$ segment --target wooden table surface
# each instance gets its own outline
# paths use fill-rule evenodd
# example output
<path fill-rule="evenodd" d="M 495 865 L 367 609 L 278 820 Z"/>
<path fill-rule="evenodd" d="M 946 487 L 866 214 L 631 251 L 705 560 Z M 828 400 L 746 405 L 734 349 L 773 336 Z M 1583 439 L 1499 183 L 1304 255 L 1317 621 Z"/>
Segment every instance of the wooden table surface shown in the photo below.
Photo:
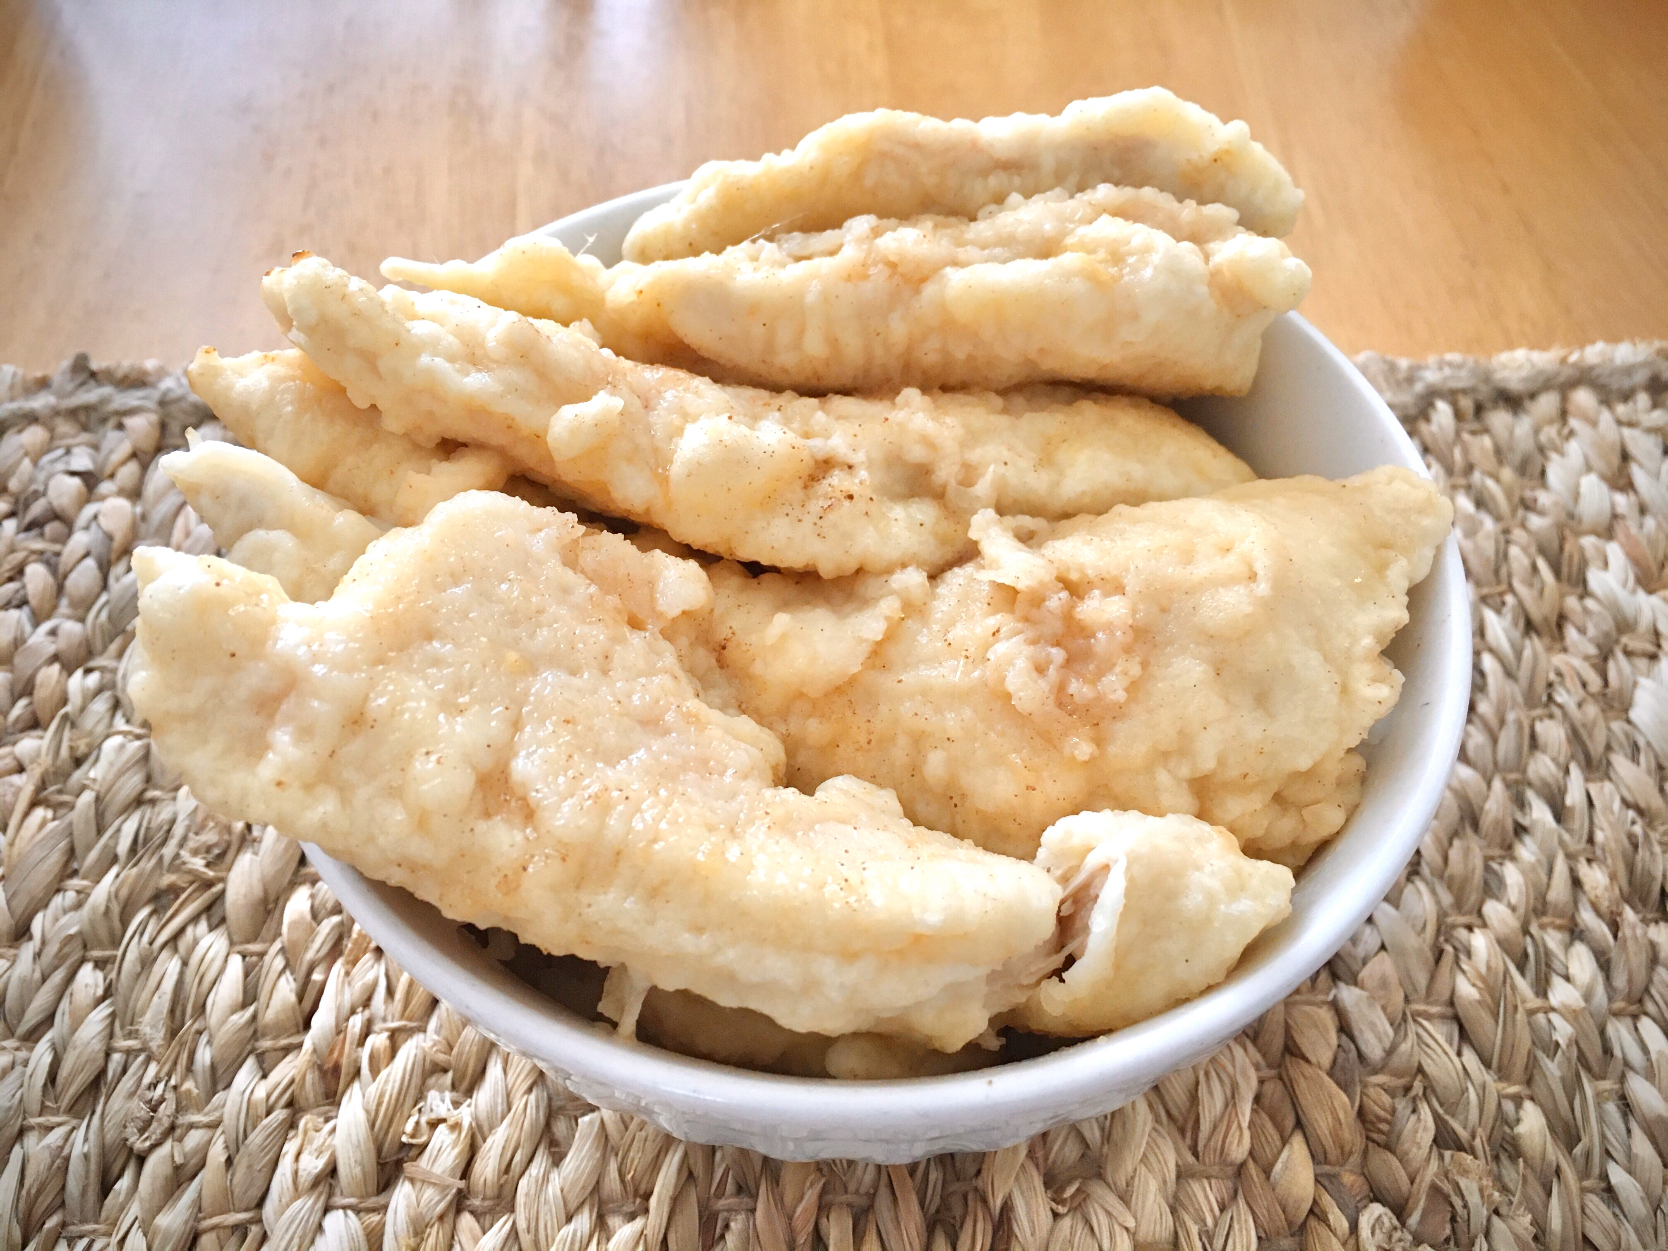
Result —
<path fill-rule="evenodd" d="M 46 369 L 68 354 L 183 361 L 202 342 L 236 352 L 278 341 L 256 293 L 260 273 L 305 246 L 369 277 L 383 255 L 477 256 L 507 237 L 599 200 L 685 175 L 706 158 L 760 155 L 844 112 L 883 105 L 960 116 L 1058 109 L 1075 98 L 1159 82 L 1227 117 L 1244 117 L 1310 195 L 1293 247 L 1316 272 L 1305 312 L 1343 348 L 1420 355 L 1668 335 L 1668 7 L 1659 0 L 1377 0 L 1347 4 L 1164 0 L 1141 4 L 1022 0 L 583 0 L 547 5 L 358 0 L 354 3 L 82 3 L 0 0 L 0 360 Z"/>

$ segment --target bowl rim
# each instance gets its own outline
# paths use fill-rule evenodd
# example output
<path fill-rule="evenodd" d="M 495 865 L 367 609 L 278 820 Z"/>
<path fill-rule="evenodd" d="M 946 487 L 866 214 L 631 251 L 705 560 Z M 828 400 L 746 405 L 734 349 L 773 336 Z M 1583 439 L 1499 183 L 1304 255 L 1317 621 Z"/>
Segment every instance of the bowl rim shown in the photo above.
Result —
<path fill-rule="evenodd" d="M 504 989 L 484 984 L 459 953 L 444 951 L 418 933 L 362 874 L 305 843 L 310 860 L 355 920 L 404 968 L 495 1038 L 559 1069 L 583 1085 L 638 1096 L 658 1112 L 709 1130 L 750 1111 L 761 1123 L 777 1115 L 793 1120 L 773 1127 L 783 1138 L 846 1142 L 933 1137 L 932 1127 L 958 1122 L 963 1132 L 1012 1120 L 1017 1128 L 1034 1120 L 1037 1106 L 1098 1108 L 1109 1090 L 1141 1091 L 1165 1075 L 1214 1051 L 1321 968 L 1378 905 L 1421 841 L 1444 792 L 1466 723 L 1472 677 L 1472 627 L 1469 596 L 1455 536 L 1450 533 L 1429 574 L 1440 597 L 1450 603 L 1439 683 L 1436 747 L 1421 765 L 1416 787 L 1402 799 L 1389 837 L 1371 844 L 1359 855 L 1349 879 L 1360 885 L 1348 908 L 1329 908 L 1319 924 L 1308 925 L 1243 981 L 1223 984 L 1143 1022 L 1036 1057 L 971 1072 L 931 1077 L 862 1081 L 782 1076 L 689 1057 L 614 1035 L 526 987 L 550 1009 L 532 1008 Z M 1422 456 L 1399 420 L 1348 358 L 1297 313 L 1283 317 L 1346 376 L 1358 395 L 1390 423 L 1401 463 L 1429 478 Z M 668 199 L 686 184 L 679 181 L 620 196 L 566 216 L 532 233 L 550 235 L 643 211 Z M 715 1140 L 751 1146 L 740 1131 Z"/>

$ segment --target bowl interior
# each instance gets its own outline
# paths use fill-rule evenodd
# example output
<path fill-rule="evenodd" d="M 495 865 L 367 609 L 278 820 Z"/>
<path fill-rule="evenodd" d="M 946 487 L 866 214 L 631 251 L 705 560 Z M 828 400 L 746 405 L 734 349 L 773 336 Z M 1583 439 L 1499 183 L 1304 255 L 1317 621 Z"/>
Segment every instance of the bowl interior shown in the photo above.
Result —
<path fill-rule="evenodd" d="M 1406 679 L 1397 708 L 1375 728 L 1365 749 L 1369 764 L 1362 803 L 1340 834 L 1301 872 L 1288 919 L 1258 938 L 1226 981 L 1195 1000 L 1138 1025 L 1039 1057 L 969 1074 L 891 1082 L 851 1083 L 772 1076 L 691 1059 L 627 1040 L 566 1010 L 509 973 L 434 909 L 308 847 L 321 875 L 362 926 L 416 978 L 498 1040 L 534 1056 L 586 1099 L 643 1115 L 683 1139 L 748 1146 L 782 1158 L 856 1157 L 895 1163 L 950 1149 L 990 1149 L 1018 1141 L 1061 1121 L 1096 1115 L 1130 1100 L 1166 1073 L 1202 1058 L 1293 989 L 1333 954 L 1385 893 L 1424 833 L 1455 759 L 1470 694 L 1471 616 L 1457 548 L 1451 537 L 1410 601 L 1411 619 L 1388 651 Z M 1248 396 L 1191 400 L 1178 407 L 1266 477 L 1313 473 L 1337 478 L 1391 462 L 1424 471 L 1418 451 L 1387 407 L 1350 363 L 1302 318 L 1287 314 L 1267 331 L 1257 382 Z M 544 233 L 612 264 L 631 221 L 678 190 L 676 183 L 599 205 L 546 227 Z"/>

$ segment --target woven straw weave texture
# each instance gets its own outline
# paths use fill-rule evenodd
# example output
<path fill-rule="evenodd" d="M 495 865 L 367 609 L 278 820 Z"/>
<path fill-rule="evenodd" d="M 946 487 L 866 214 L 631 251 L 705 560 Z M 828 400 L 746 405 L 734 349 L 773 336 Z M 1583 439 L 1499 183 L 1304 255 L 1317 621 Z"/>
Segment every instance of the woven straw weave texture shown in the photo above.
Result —
<path fill-rule="evenodd" d="M 636 1120 L 586 1105 L 518 1055 L 499 1049 L 377 951 L 279 833 L 214 820 L 159 765 L 120 690 L 137 597 L 126 556 L 137 543 L 210 551 L 212 538 L 153 463 L 207 415 L 177 375 L 152 364 L 93 369 L 80 357 L 49 378 L 0 369 L 0 822 L 0 1251 L 182 1251 L 653 1251 L 657 1249 L 943 1251 L 1187 1248 L 1657 1248 L 1668 1246 L 1668 922 L 1663 911 L 1668 684 L 1661 647 L 1668 634 L 1668 347 L 1635 345 L 1479 360 L 1361 361 L 1416 436 L 1452 498 L 1477 606 L 1473 702 L 1460 764 L 1422 849 L 1387 900 L 1323 971 L 1229 1046 L 1118 1111 L 1003 1151 L 897 1165 L 776 1163 L 743 1150 L 680 1143 Z"/>

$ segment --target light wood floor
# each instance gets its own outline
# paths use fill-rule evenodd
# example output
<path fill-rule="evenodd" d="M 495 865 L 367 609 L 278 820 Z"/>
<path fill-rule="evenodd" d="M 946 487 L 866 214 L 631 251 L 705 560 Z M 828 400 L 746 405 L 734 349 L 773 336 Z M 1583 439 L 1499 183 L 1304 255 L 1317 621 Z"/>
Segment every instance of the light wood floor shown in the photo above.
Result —
<path fill-rule="evenodd" d="M 581 0 L 551 5 L 359 0 L 355 3 L 109 4 L 0 0 L 0 359 L 44 369 L 77 349 L 97 358 L 183 358 L 205 341 L 235 352 L 277 341 L 256 293 L 259 273 L 305 246 L 369 276 L 383 255 L 477 256 L 508 236 L 604 198 L 685 175 L 702 160 L 776 150 L 842 112 L 885 104 L 953 116 L 1057 109 L 1073 98 L 1159 82 L 1227 117 L 1244 117 L 1310 193 L 1293 246 L 1316 271 L 1306 313 L 1343 347 L 1416 355 L 1668 335 L 1668 7 L 1659 0 L 1404 0 L 1326 4 L 1239 0 L 1134 4 L 1027 0 Z"/>

